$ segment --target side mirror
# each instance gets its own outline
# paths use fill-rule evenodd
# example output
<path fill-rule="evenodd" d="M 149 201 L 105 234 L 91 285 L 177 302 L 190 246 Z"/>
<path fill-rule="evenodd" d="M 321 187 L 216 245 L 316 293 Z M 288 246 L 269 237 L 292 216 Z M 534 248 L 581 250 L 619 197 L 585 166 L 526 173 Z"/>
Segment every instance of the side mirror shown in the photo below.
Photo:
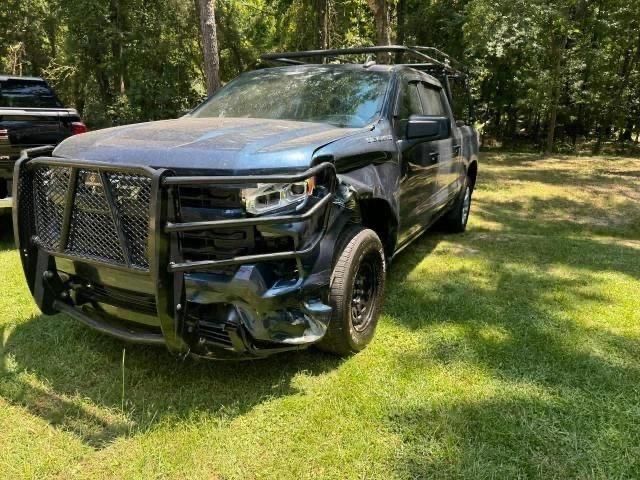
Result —
<path fill-rule="evenodd" d="M 451 133 L 451 122 L 448 117 L 438 116 L 410 115 L 407 125 L 406 135 L 407 139 L 421 139 L 427 141 L 439 140 L 449 138 Z"/>
<path fill-rule="evenodd" d="M 456 123 L 456 127 L 460 128 L 466 126 L 466 122 L 463 120 L 457 120 Z"/>

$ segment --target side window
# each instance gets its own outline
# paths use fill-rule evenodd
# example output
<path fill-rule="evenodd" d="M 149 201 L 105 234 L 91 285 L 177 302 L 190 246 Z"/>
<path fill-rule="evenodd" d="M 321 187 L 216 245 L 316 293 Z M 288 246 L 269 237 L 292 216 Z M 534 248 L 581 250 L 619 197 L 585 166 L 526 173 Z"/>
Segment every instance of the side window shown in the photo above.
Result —
<path fill-rule="evenodd" d="M 398 135 L 403 135 L 405 131 L 407 122 L 410 116 L 415 114 L 418 115 L 423 115 L 423 110 L 418 89 L 418 82 L 411 82 L 404 85 L 403 86 L 400 94 L 396 126 Z"/>
<path fill-rule="evenodd" d="M 420 83 L 419 90 L 423 105 L 425 115 L 448 116 L 447 110 L 444 104 L 440 91 L 424 84 L 425 83 Z"/>

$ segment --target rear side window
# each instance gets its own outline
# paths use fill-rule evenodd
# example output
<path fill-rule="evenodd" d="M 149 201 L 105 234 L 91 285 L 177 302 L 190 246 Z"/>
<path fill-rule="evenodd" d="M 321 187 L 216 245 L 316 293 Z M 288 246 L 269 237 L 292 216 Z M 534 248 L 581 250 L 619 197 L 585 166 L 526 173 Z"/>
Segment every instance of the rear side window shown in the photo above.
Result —
<path fill-rule="evenodd" d="M 448 114 L 442 99 L 440 91 L 434 88 L 429 87 L 422 83 L 420 83 L 419 89 L 425 115 L 444 116 L 448 116 Z"/>
<path fill-rule="evenodd" d="M 0 107 L 29 108 L 60 108 L 62 106 L 52 90 L 48 86 L 45 82 L 29 80 L 12 79 L 4 81 L 0 81 Z"/>

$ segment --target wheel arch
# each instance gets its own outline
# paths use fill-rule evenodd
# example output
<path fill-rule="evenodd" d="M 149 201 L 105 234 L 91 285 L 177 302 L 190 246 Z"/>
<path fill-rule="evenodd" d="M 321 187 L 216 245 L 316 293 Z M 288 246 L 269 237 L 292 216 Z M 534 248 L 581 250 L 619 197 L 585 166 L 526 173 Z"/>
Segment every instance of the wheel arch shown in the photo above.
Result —
<path fill-rule="evenodd" d="M 379 237 L 384 247 L 385 253 L 389 259 L 393 255 L 396 245 L 400 220 L 399 215 L 399 200 L 397 195 L 400 183 L 400 171 L 398 162 L 388 160 L 378 164 L 369 164 L 357 169 L 339 174 L 340 183 L 343 189 L 344 198 L 347 202 L 347 207 L 352 210 L 352 220 L 374 231 Z"/>
<path fill-rule="evenodd" d="M 473 191 L 475 187 L 477 179 L 478 169 L 478 162 L 474 160 L 468 165 L 467 170 L 467 176 L 469 179 L 471 190 Z"/>
<path fill-rule="evenodd" d="M 358 208 L 360 216 L 360 221 L 363 226 L 372 230 L 378 235 L 383 245 L 387 258 L 390 258 L 394 253 L 397 240 L 398 230 L 398 219 L 394 212 L 392 207 L 386 199 L 372 197 L 374 198 L 364 198 L 358 200 Z"/>

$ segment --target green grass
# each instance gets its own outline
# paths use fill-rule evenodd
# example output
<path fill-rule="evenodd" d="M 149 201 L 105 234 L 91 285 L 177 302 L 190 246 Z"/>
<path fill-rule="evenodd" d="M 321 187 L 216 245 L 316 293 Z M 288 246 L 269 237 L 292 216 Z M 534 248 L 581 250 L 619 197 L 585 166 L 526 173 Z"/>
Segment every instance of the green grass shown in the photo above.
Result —
<path fill-rule="evenodd" d="M 316 352 L 291 354 L 251 363 L 213 363 L 176 360 L 160 349 L 126 345 L 123 399 L 123 344 L 90 331 L 65 316 L 41 317 L 27 294 L 17 256 L 6 233 L 0 244 L 2 283 L 0 315 L 0 477 L 171 478 L 512 478 L 639 478 L 640 469 L 640 161 L 621 158 L 538 158 L 528 155 L 492 155 L 484 158 L 468 233 L 455 236 L 429 234 L 405 251 L 391 268 L 386 305 L 374 342 L 362 353 L 344 361 Z"/>

